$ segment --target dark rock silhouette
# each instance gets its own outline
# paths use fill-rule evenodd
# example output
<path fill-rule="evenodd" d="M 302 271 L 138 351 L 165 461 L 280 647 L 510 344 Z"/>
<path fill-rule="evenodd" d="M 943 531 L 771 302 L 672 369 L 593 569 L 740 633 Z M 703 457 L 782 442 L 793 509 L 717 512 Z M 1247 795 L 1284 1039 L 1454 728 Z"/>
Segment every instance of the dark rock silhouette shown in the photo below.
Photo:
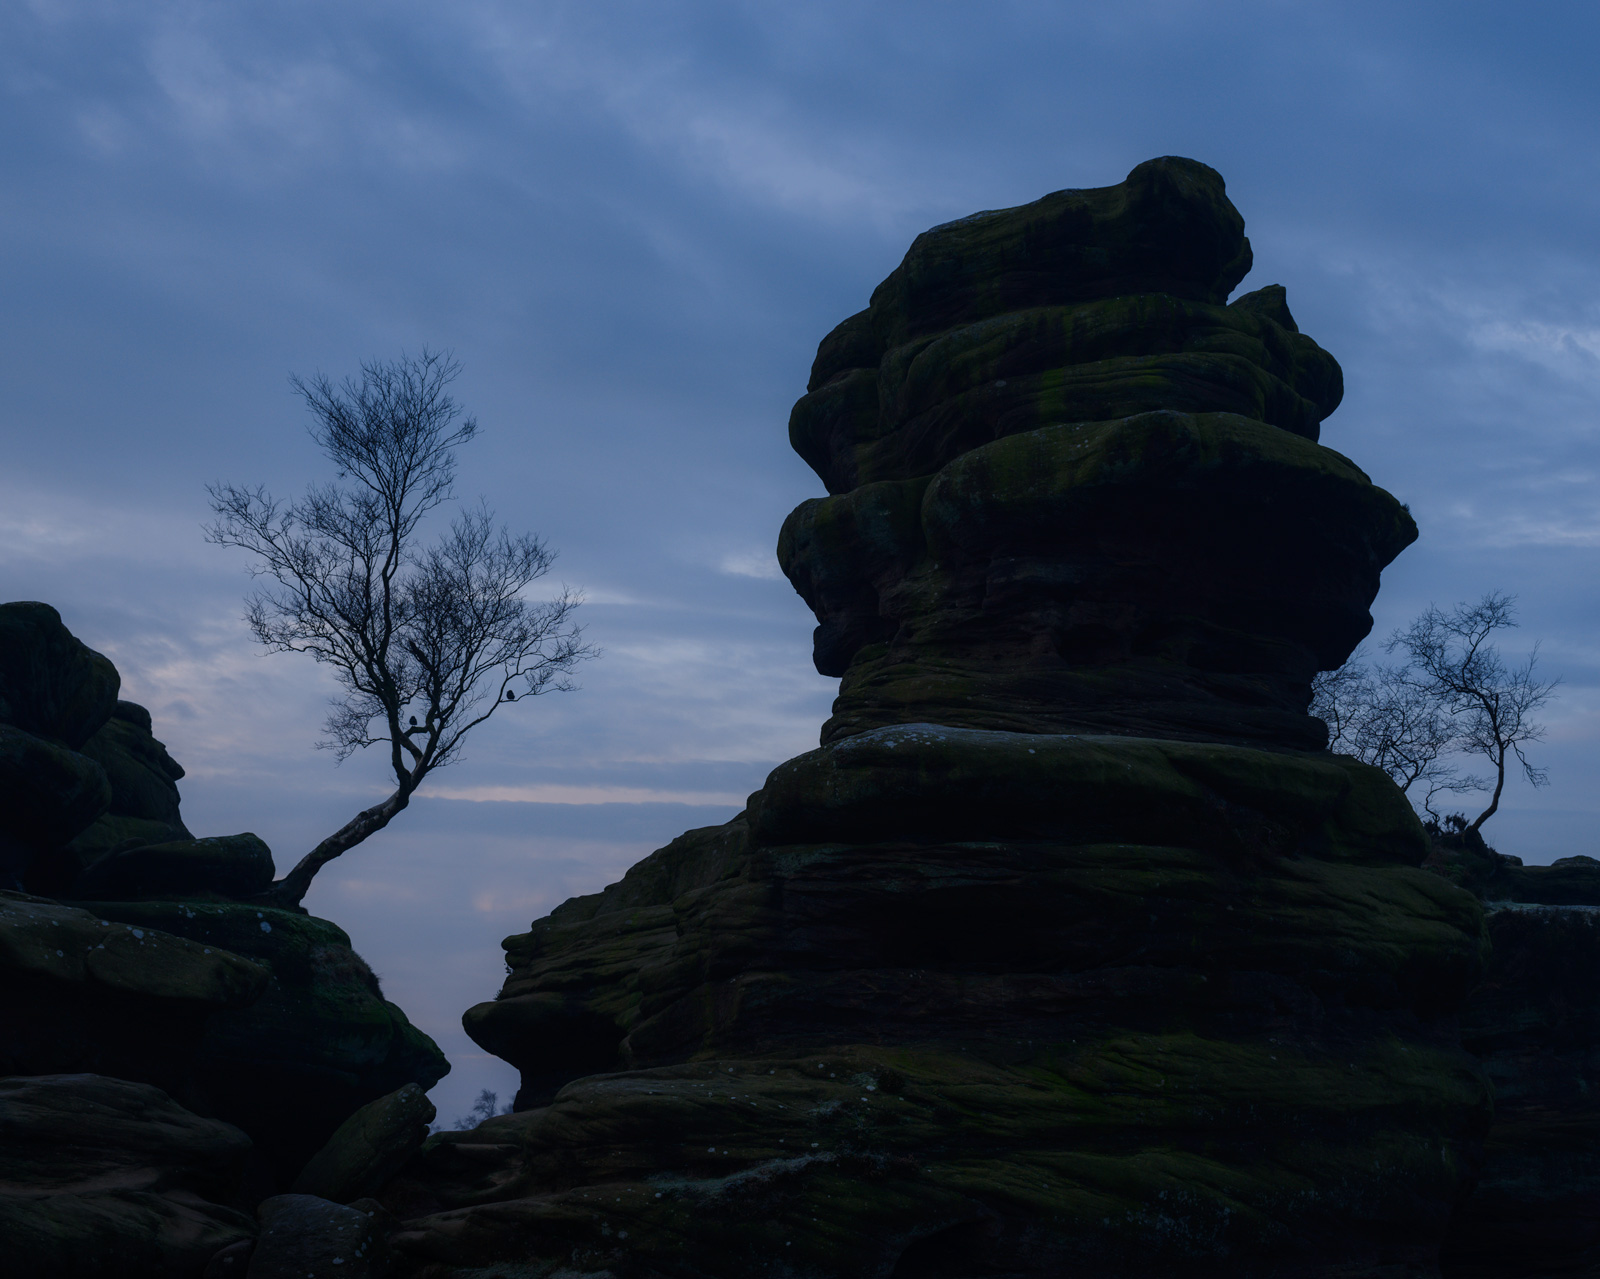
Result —
<path fill-rule="evenodd" d="M 54 608 L 40 602 L 18 602 L 0 606 L 0 722 L 77 750 L 106 723 L 116 709 L 120 678 L 110 661 L 71 635 Z"/>
<path fill-rule="evenodd" d="M 411 1025 L 401 1009 L 384 999 L 377 978 L 352 947 L 348 936 L 333 923 L 298 912 L 201 901 L 177 902 L 95 902 L 89 907 L 105 918 L 169 933 L 255 961 L 271 974 L 260 996 L 246 1007 L 218 1012 L 209 1018 L 195 1060 L 204 1081 L 204 1110 L 238 1125 L 252 1137 L 274 1187 L 287 1189 L 303 1166 L 354 1111 L 410 1082 L 427 1090 L 448 1072 L 448 1063 L 431 1039 Z"/>
<path fill-rule="evenodd" d="M 119 700 L 109 720 L 80 748 L 80 753 L 100 763 L 111 786 L 111 799 L 106 811 L 70 843 L 68 850 L 79 865 L 90 865 L 103 853 L 117 847 L 153 845 L 194 838 L 182 821 L 177 783 L 185 772 L 155 737 L 149 711 L 136 703 Z"/>
<path fill-rule="evenodd" d="M 438 1136 L 378 1197 L 405 1223 L 393 1239 L 406 1273 L 440 1279 L 512 1265 L 643 1276 L 1364 1276 L 1437 1273 L 1438 1250 L 1490 1116 L 1486 1077 L 1460 1045 L 1456 1016 L 1487 951 L 1482 911 L 1470 893 L 1421 868 L 1429 844 L 1406 800 L 1382 773 L 1323 751 L 1324 727 L 1306 713 L 1313 672 L 1340 664 L 1367 631 L 1380 569 L 1416 535 L 1404 509 L 1316 436 L 1341 394 L 1337 364 L 1295 329 L 1280 288 L 1224 303 L 1251 263 L 1242 221 L 1205 165 L 1169 158 L 1139 166 L 1120 187 L 1058 194 L 928 231 L 860 313 L 825 339 L 790 436 L 832 494 L 805 504 L 784 525 L 779 561 L 818 616 L 817 666 L 843 681 L 821 748 L 780 766 L 733 823 L 683 835 L 602 893 L 570 901 L 506 944 L 510 973 L 498 998 L 466 1013 L 468 1033 L 524 1071 L 516 1113 Z"/>
<path fill-rule="evenodd" d="M 1550 866 L 1527 866 L 1488 847 L 1478 832 L 1438 833 L 1428 865 L 1484 898 L 1493 951 L 1484 981 L 1473 993 L 1462 1014 L 1463 1043 L 1483 1061 L 1495 1091 L 1495 1114 L 1481 1171 L 1457 1209 L 1442 1257 L 1446 1279 L 1517 1279 L 1594 1273 L 1600 1266 L 1600 861 L 1586 856 L 1562 858 Z"/>
<path fill-rule="evenodd" d="M 33 872 L 33 886 L 38 886 L 40 862 L 48 864 L 54 853 L 95 821 L 110 803 L 110 786 L 102 767 L 95 761 L 49 739 L 0 722 L 0 888 L 17 891 L 24 886 L 24 877 Z"/>
<path fill-rule="evenodd" d="M 377 979 L 336 926 L 302 912 L 258 908 L 248 900 L 273 880 L 272 853 L 253 833 L 195 839 L 182 820 L 176 783 L 184 772 L 155 737 L 147 710 L 116 697 L 120 681 L 111 663 L 76 640 L 47 604 L 0 604 L 0 874 L 35 891 L 0 891 L 0 1077 L 0 1110 L 43 1077 L 78 1080 L 50 1086 L 49 1097 L 84 1095 L 92 1107 L 135 1096 L 149 1124 L 227 1131 L 240 1152 L 240 1173 L 222 1198 L 181 1178 L 170 1186 L 159 1168 L 132 1190 L 114 1178 L 101 1194 L 8 1180 L 0 1210 L 29 1221 L 37 1274 L 199 1276 L 215 1253 L 253 1237 L 254 1222 L 233 1210 L 285 1188 L 354 1111 L 401 1088 L 430 1088 L 449 1068 L 438 1048 L 383 997 Z M 145 1140 L 130 1128 L 108 1130 L 107 1142 Z M 239 1270 L 245 1249 L 236 1246 L 218 1265 Z M 47 1109 L 32 1108 L 26 1123 L 44 1124 Z M 24 1140 L 45 1142 L 48 1135 L 28 1127 Z"/>
<path fill-rule="evenodd" d="M 108 850 L 75 877 L 72 887 L 73 898 L 120 900 L 157 899 L 213 894 L 247 901 L 270 886 L 275 871 L 271 854 L 265 842 L 251 832 L 233 836 L 184 839 Z"/>
<path fill-rule="evenodd" d="M 116 707 L 120 678 L 111 663 L 73 637 L 52 607 L 35 601 L 0 605 L 0 890 L 22 889 L 24 875 L 95 821 L 112 802 L 111 786 L 102 764 L 78 751 L 108 722 Z"/>
<path fill-rule="evenodd" d="M 213 1254 L 256 1233 L 250 1215 L 226 1205 L 239 1192 L 251 1141 L 235 1127 L 189 1113 L 156 1087 L 93 1075 L 49 1075 L 0 1079 L 0 1229 L 6 1274 L 34 1277 L 115 1275 L 120 1279 L 170 1279 L 174 1276 L 199 1276 Z"/>
<path fill-rule="evenodd" d="M 240 956 L 150 928 L 131 927 L 83 909 L 24 894 L 0 894 L 0 1076 L 91 1072 L 156 1085 L 186 1106 L 200 1104 L 201 1045 L 212 1017 L 223 1010 L 245 1008 L 259 999 L 269 980 L 269 970 Z"/>

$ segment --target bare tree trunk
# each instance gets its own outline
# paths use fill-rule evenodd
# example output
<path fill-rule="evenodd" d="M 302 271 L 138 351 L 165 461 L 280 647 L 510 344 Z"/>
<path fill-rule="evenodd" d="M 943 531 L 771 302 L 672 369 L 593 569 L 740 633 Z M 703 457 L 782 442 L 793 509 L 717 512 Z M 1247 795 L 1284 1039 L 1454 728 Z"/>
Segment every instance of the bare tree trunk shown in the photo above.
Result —
<path fill-rule="evenodd" d="M 1506 759 L 1507 749 L 1502 745 L 1498 753 L 1496 783 L 1490 804 L 1477 818 L 1468 829 L 1475 833 L 1497 810 L 1505 782 Z"/>
<path fill-rule="evenodd" d="M 252 900 L 258 904 L 291 909 L 299 907 L 315 876 L 322 867 L 384 827 L 408 805 L 412 788 L 401 788 L 381 803 L 363 811 L 332 835 L 322 841 L 299 861 L 290 872 Z"/>

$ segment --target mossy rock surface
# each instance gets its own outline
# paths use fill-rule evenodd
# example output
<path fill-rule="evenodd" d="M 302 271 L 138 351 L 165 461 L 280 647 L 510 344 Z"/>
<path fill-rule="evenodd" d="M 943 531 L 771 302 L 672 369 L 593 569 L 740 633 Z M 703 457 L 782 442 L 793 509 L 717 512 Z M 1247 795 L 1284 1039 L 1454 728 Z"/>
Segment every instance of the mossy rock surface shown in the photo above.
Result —
<path fill-rule="evenodd" d="M 831 1045 L 803 1058 L 726 1059 L 577 1081 L 545 1107 L 489 1121 L 470 1133 L 440 1133 L 383 1196 L 407 1222 L 393 1242 L 409 1275 L 481 1275 L 507 1263 L 610 1273 L 732 1277 L 762 1272 L 778 1256 L 792 1276 L 936 1275 L 930 1256 L 965 1260 L 974 1273 L 1152 1275 L 1315 1274 L 1329 1252 L 1362 1259 L 1346 1273 L 1382 1274 L 1397 1214 L 1424 1219 L 1436 1237 L 1470 1158 L 1457 1133 L 1459 1111 L 1483 1106 L 1482 1081 L 1460 1053 L 1387 1045 L 1314 1052 L 1274 1040 L 1217 1042 L 1192 1035 L 1083 1036 L 1003 1063 L 937 1049 Z"/>
<path fill-rule="evenodd" d="M 1226 284 L 1251 261 L 1242 222 L 1214 171 L 1171 156 L 1139 166 L 1117 187 L 1056 193 L 1026 206 L 978 214 L 924 233 L 862 311 L 822 341 L 807 390 L 790 415 L 790 440 L 830 493 L 795 510 L 780 537 L 779 563 L 818 618 L 813 655 L 819 672 L 845 680 L 824 741 L 895 723 L 926 722 L 1038 732 L 1112 732 L 1318 749 L 1325 729 L 1306 714 L 1314 673 L 1339 666 L 1367 633 L 1380 570 L 1417 535 L 1408 513 L 1346 458 L 1315 443 L 1344 391 L 1338 363 L 1299 329 L 1277 284 L 1226 302 Z"/>
<path fill-rule="evenodd" d="M 130 900 L 220 895 L 228 898 L 247 899 L 268 889 L 274 877 L 274 862 L 269 848 L 258 836 L 248 832 L 237 835 L 175 840 L 107 852 L 80 874 L 73 885 L 75 897 Z"/>
<path fill-rule="evenodd" d="M 237 1124 L 252 1136 L 284 1188 L 351 1113 L 410 1082 L 428 1090 L 448 1071 L 448 1064 L 433 1041 L 410 1024 L 401 1009 L 384 999 L 377 978 L 351 946 L 349 937 L 333 923 L 297 912 L 222 903 L 145 901 L 88 904 L 105 918 L 164 930 L 250 958 L 272 974 L 261 996 L 250 1006 L 211 1017 L 198 1053 L 210 1112 Z"/>
<path fill-rule="evenodd" d="M 1382 775 L 1346 759 L 1183 742 L 952 730 L 923 725 L 863 734 L 781 766 L 739 820 L 682 836 L 603 893 L 571 901 L 505 944 L 512 971 L 498 999 L 468 1012 L 468 1032 L 525 1072 L 517 1113 L 463 1134 L 440 1134 L 383 1194 L 393 1213 L 413 1218 L 396 1241 L 411 1275 L 446 1276 L 510 1261 L 642 1275 L 740 1276 L 781 1248 L 798 1276 L 937 1275 L 941 1257 L 1002 1274 L 1320 1275 L 1335 1256 L 1350 1274 L 1379 1274 L 1435 1252 L 1489 1118 L 1488 1084 L 1455 1038 L 1455 1018 L 1488 953 L 1481 909 L 1472 896 L 1420 867 L 1427 843 L 1409 807 Z"/>
<path fill-rule="evenodd" d="M 254 1219 L 230 1204 L 240 1186 L 251 1142 L 238 1128 L 188 1112 L 156 1087 L 92 1074 L 57 1074 L 0 1080 L 0 1235 L 4 1240 L 6 1274 L 39 1279 L 199 1279 L 215 1252 L 255 1235 Z"/>
<path fill-rule="evenodd" d="M 234 953 L 149 927 L 125 924 L 56 901 L 22 894 L 0 894 L 0 1076 L 93 1073 L 158 1086 L 183 1105 L 198 1105 L 202 1082 L 197 1056 L 209 1020 L 221 1011 L 247 1006 L 265 990 L 269 975 L 263 966 Z"/>

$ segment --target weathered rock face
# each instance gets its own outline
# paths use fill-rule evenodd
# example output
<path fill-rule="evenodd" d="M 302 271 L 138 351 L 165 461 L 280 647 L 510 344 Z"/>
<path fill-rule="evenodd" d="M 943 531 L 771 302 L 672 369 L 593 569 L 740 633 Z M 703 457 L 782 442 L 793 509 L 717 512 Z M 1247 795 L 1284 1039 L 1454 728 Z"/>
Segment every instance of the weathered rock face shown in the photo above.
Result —
<path fill-rule="evenodd" d="M 380 1197 L 407 1225 L 393 1240 L 410 1273 L 440 1279 L 509 1264 L 628 1276 L 1298 1276 L 1436 1275 L 1440 1241 L 1490 1115 L 1484 1073 L 1460 1047 L 1456 1013 L 1486 954 L 1482 911 L 1472 895 L 1421 868 L 1429 845 L 1405 799 L 1380 772 L 1319 750 L 1324 729 L 1306 714 L 1312 672 L 1339 664 L 1365 632 L 1380 569 L 1415 533 L 1403 509 L 1315 437 L 1340 395 L 1338 366 L 1294 328 L 1279 289 L 1224 303 L 1250 262 L 1241 222 L 1212 170 L 1163 159 L 1105 191 L 1069 192 L 929 231 L 860 314 L 826 339 L 790 435 L 834 495 L 803 505 L 786 523 L 779 558 L 818 616 L 818 667 L 844 678 L 821 748 L 780 766 L 734 823 L 682 836 L 600 894 L 570 901 L 505 945 L 512 971 L 498 998 L 466 1013 L 468 1033 L 524 1071 L 517 1113 L 435 1138 Z"/>
<path fill-rule="evenodd" d="M 102 768 L 96 762 L 53 741 L 0 722 L 0 877 L 0 887 L 17 890 L 38 864 L 88 826 L 104 811 L 110 800 L 110 787 Z"/>
<path fill-rule="evenodd" d="M 1026 731 L 1116 733 L 1321 748 L 1325 729 L 1305 713 L 1312 674 L 1338 665 L 1368 630 L 1379 570 L 1417 535 L 1408 514 L 1345 458 L 1314 443 L 1343 392 L 1338 364 L 1298 330 L 1277 285 L 1224 304 L 1252 261 L 1242 222 L 1213 170 L 1169 158 L 1140 165 L 1119 188 L 1059 193 L 1019 209 L 977 215 L 924 233 L 865 310 L 825 339 L 790 425 L 791 441 L 833 494 L 801 505 L 784 525 L 779 562 L 818 617 L 816 667 L 844 681 L 823 741 L 886 724 L 921 721 Z"/>
<path fill-rule="evenodd" d="M 418 1086 L 411 1083 L 367 1105 L 348 1118 L 302 1170 L 293 1187 L 294 1193 L 313 1195 L 344 1205 L 371 1195 L 396 1174 L 425 1141 L 437 1111 Z"/>
<path fill-rule="evenodd" d="M 230 1122 L 256 1141 L 249 1182 L 258 1195 L 284 1188 L 353 1111 L 406 1085 L 431 1087 L 449 1068 L 436 1046 L 382 996 L 377 980 L 338 927 L 300 912 L 259 909 L 244 901 L 271 883 L 271 850 L 254 834 L 195 839 L 182 822 L 176 782 L 184 772 L 155 737 L 147 710 L 116 698 L 120 679 L 110 663 L 78 642 L 46 604 L 0 604 L 0 873 L 41 890 L 0 894 L 0 1076 L 88 1072 L 157 1087 L 194 1112 Z"/>
<path fill-rule="evenodd" d="M 250 1148 L 249 1139 L 234 1127 L 190 1114 L 155 1087 L 80 1073 L 0 1080 L 0 1227 L 6 1274 L 42 1279 L 198 1279 L 213 1254 L 256 1233 L 250 1216 L 226 1205 L 238 1189 Z"/>
<path fill-rule="evenodd" d="M 275 867 L 269 848 L 258 836 L 248 832 L 239 835 L 188 839 L 109 850 L 75 877 L 72 896 L 87 899 L 137 900 L 208 895 L 248 900 L 271 885 Z"/>
<path fill-rule="evenodd" d="M 39 602 L 17 602 L 0 605 L 0 721 L 77 751 L 103 726 L 115 710 L 120 679 L 110 661 L 72 636 L 53 607 Z"/>
<path fill-rule="evenodd" d="M 259 997 L 246 1007 L 220 1011 L 209 1018 L 194 1060 L 204 1083 L 203 1109 L 238 1125 L 254 1139 L 277 1184 L 286 1189 L 303 1166 L 355 1110 L 409 1083 L 428 1089 L 447 1073 L 450 1066 L 431 1039 L 411 1025 L 401 1009 L 384 999 L 376 976 L 353 949 L 348 936 L 333 923 L 296 912 L 215 902 L 96 902 L 89 907 L 102 917 L 141 928 L 157 929 L 252 960 L 270 974 Z"/>
<path fill-rule="evenodd" d="M 120 679 L 109 661 L 74 638 L 53 608 L 38 602 L 0 604 L 0 889 L 22 889 L 24 874 L 45 856 L 74 837 L 104 812 L 111 800 L 110 784 L 101 765 L 76 751 L 106 722 L 115 707 Z"/>
<path fill-rule="evenodd" d="M 118 701 L 110 719 L 80 749 L 80 753 L 100 764 L 108 778 L 112 796 L 105 813 L 71 842 L 68 850 L 79 865 L 88 866 L 114 847 L 136 847 L 193 839 L 179 813 L 180 798 L 176 784 L 185 772 L 154 736 L 149 711 L 130 701 Z"/>
<path fill-rule="evenodd" d="M 371 1215 L 312 1195 L 288 1194 L 267 1199 L 260 1207 L 261 1232 L 248 1265 L 249 1279 L 370 1279 L 387 1269 Z"/>
<path fill-rule="evenodd" d="M 240 956 L 152 928 L 131 927 L 79 908 L 23 894 L 0 894 L 0 1076 L 90 1072 L 155 1085 L 188 1106 L 196 1104 L 201 1090 L 199 1050 L 209 1019 L 220 1011 L 247 1007 L 260 996 L 270 977 L 267 969 Z"/>
<path fill-rule="evenodd" d="M 1587 1275 L 1600 1268 L 1600 860 L 1582 856 L 1565 858 L 1550 866 L 1523 866 L 1516 858 L 1499 855 L 1474 834 L 1437 839 L 1430 865 L 1484 897 L 1493 952 L 1485 979 L 1463 1011 L 1463 1043 L 1483 1061 L 1494 1087 L 1495 1112 L 1480 1176 L 1457 1210 L 1443 1254 L 1446 1279 L 1526 1279 L 1554 1275 Z"/>

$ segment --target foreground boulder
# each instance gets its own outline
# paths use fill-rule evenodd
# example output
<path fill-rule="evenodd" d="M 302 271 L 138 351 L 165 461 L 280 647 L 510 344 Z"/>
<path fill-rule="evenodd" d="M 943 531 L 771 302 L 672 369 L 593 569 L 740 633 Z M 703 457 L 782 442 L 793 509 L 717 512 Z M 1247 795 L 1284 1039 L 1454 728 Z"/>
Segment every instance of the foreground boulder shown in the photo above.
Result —
<path fill-rule="evenodd" d="M 192 1108 L 235 1124 L 253 1138 L 265 1189 L 285 1188 L 352 1112 L 405 1086 L 428 1089 L 450 1069 L 440 1050 L 382 995 L 377 979 L 335 924 L 299 913 L 207 902 L 115 902 L 67 904 L 23 894 L 0 892 L 0 1075 L 90 1071 L 159 1086 Z"/>
<path fill-rule="evenodd" d="M 247 957 L 270 974 L 259 997 L 247 1007 L 224 1011 L 210 1018 L 195 1056 L 208 1111 L 238 1125 L 251 1136 L 277 1187 L 286 1189 L 305 1164 L 355 1110 L 408 1084 L 430 1089 L 450 1068 L 432 1040 L 411 1025 L 401 1009 L 384 999 L 377 977 L 353 949 L 348 935 L 331 922 L 297 912 L 220 902 L 95 902 L 89 909 L 130 926 L 165 930 L 196 943 Z"/>
<path fill-rule="evenodd" d="M 301 1171 L 294 1184 L 294 1193 L 312 1195 L 345 1205 L 372 1195 L 396 1174 L 425 1142 L 437 1111 L 417 1084 L 408 1084 L 392 1093 L 366 1105 L 344 1122 L 324 1146 Z"/>
<path fill-rule="evenodd" d="M 382 1245 L 372 1215 L 312 1195 L 290 1194 L 269 1198 L 259 1206 L 260 1234 L 250 1257 L 247 1272 L 249 1279 L 374 1279 L 387 1271 Z"/>
<path fill-rule="evenodd" d="M 1453 1206 L 1476 1170 L 1491 1107 L 1483 1069 L 1460 1045 L 1457 1014 L 1487 954 L 1482 909 L 1471 893 L 1421 868 L 1429 843 L 1405 799 L 1383 773 L 1322 751 L 1325 727 L 1306 713 L 1312 674 L 1339 665 L 1368 630 L 1380 570 L 1416 535 L 1408 514 L 1346 459 L 1315 442 L 1342 389 L 1337 364 L 1296 329 L 1280 288 L 1226 302 L 1251 257 L 1219 175 L 1189 160 L 1141 164 L 1122 185 L 975 216 L 925 233 L 862 312 L 825 339 L 790 437 L 830 491 L 792 514 L 779 544 L 782 567 L 817 613 L 816 664 L 843 681 L 821 748 L 778 767 L 735 822 L 682 836 L 602 893 L 570 901 L 506 944 L 510 974 L 497 999 L 467 1012 L 468 1033 L 523 1071 L 516 1113 L 434 1139 L 379 1196 L 405 1225 L 393 1240 L 407 1273 L 431 1279 L 523 1270 L 730 1279 L 765 1273 L 835 1279 L 1086 1275 L 1321 1279 L 1435 1274 Z"/>
<path fill-rule="evenodd" d="M 87 1074 L 0 1079 L 0 1225 L 5 1273 L 35 1279 L 199 1279 L 215 1253 L 255 1234 L 252 1217 L 227 1204 L 238 1190 L 250 1147 L 248 1137 L 230 1125 L 191 1114 L 154 1087 Z"/>
<path fill-rule="evenodd" d="M 200 1049 L 210 1020 L 222 1011 L 248 1008 L 266 989 L 270 975 L 266 967 L 223 949 L 152 928 L 116 923 L 94 912 L 25 894 L 0 894 L 0 1076 L 91 1072 L 154 1085 L 190 1105 L 199 1103 L 203 1085 Z"/>

